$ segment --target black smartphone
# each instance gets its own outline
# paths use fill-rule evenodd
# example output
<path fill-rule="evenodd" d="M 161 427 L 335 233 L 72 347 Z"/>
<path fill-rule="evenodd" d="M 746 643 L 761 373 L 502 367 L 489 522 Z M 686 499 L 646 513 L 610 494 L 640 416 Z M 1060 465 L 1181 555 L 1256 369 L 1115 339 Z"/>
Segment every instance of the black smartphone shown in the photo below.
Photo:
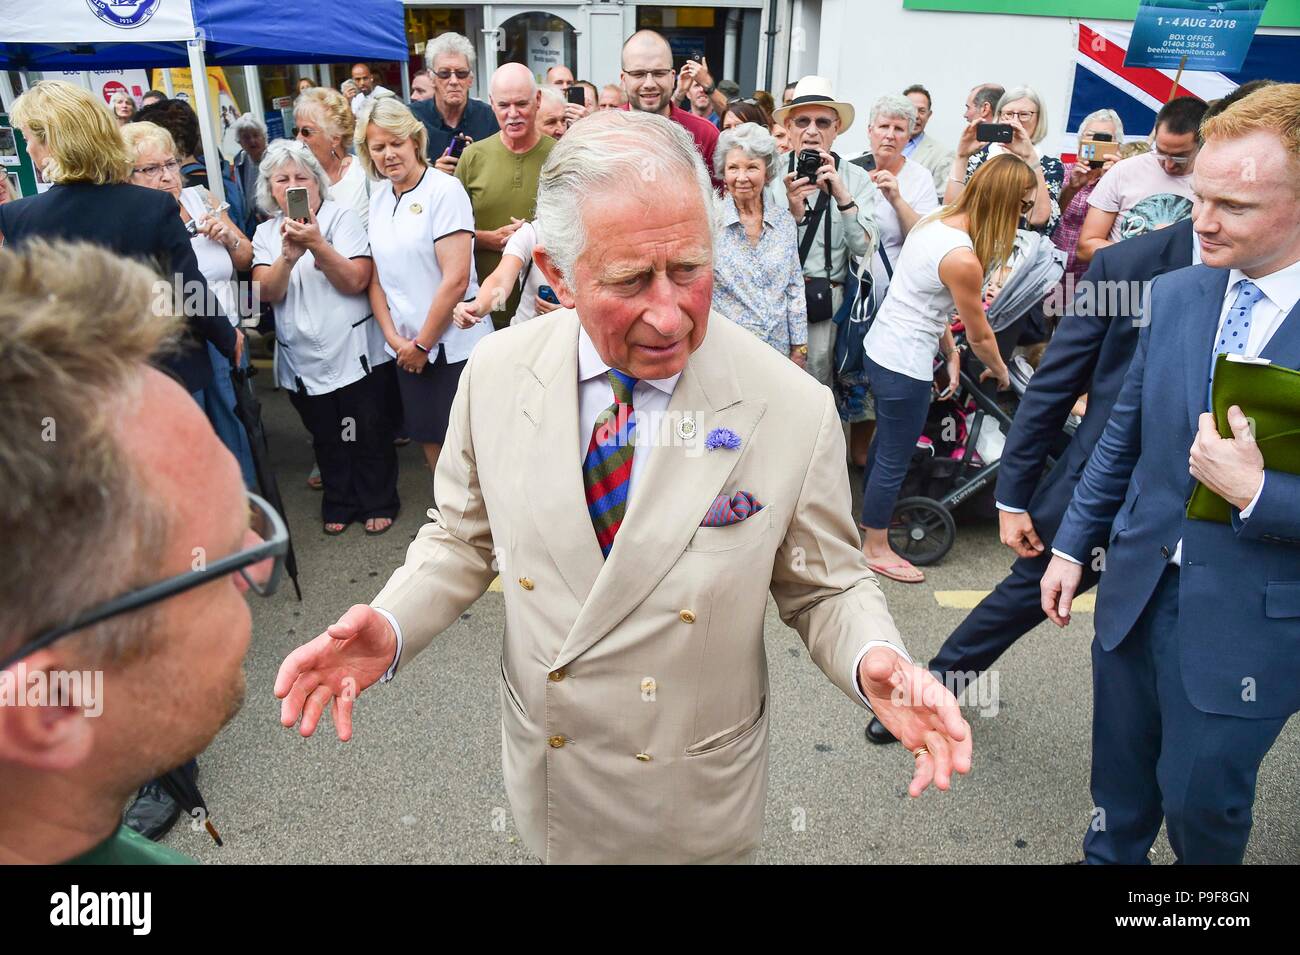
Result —
<path fill-rule="evenodd" d="M 556 294 L 550 286 L 543 285 L 538 287 L 538 297 L 546 302 L 557 305 L 561 304 Z"/>
<path fill-rule="evenodd" d="M 1014 129 L 1010 124 L 998 123 L 979 123 L 976 127 L 977 140 L 986 143 L 1011 143 L 1014 135 Z"/>
<path fill-rule="evenodd" d="M 566 92 L 567 103 L 581 106 L 585 108 L 585 98 L 586 92 L 584 87 L 576 84 L 568 88 Z"/>
<path fill-rule="evenodd" d="M 805 178 L 815 184 L 818 171 L 824 163 L 819 151 L 805 149 L 799 152 L 796 167 L 796 179 Z"/>
<path fill-rule="evenodd" d="M 463 134 L 457 134 L 450 143 L 448 155 L 454 158 L 459 158 L 468 144 L 468 138 Z"/>
<path fill-rule="evenodd" d="M 874 171 L 877 167 L 876 161 L 873 154 L 867 154 L 849 161 L 868 172 Z"/>

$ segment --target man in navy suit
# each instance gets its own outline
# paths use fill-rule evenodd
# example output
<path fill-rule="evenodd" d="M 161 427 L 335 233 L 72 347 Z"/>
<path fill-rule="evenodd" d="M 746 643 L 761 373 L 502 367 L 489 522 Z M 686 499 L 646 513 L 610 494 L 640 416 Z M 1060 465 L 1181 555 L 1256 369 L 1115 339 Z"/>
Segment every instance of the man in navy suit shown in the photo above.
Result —
<path fill-rule="evenodd" d="M 1204 145 L 1195 174 L 1194 224 L 1203 263 L 1156 279 L 1129 374 L 1053 542 L 1053 555 L 1041 584 L 1043 610 L 1064 627 L 1087 564 L 1102 567 L 1095 624 L 1092 794 L 1095 806 L 1083 846 L 1089 863 L 1144 863 L 1164 817 L 1175 854 L 1183 863 L 1239 863 L 1247 846 L 1258 766 L 1291 714 L 1300 708 L 1300 476 L 1267 468 L 1242 409 L 1229 409 L 1232 438 L 1222 438 L 1207 410 L 1214 356 L 1225 351 L 1300 369 L 1300 85 L 1284 83 L 1257 91 L 1203 125 Z M 1230 503 L 1229 524 L 1187 519 L 1185 505 L 1197 480 Z"/>
<path fill-rule="evenodd" d="M 1099 251 L 1083 278 L 1020 404 L 1001 459 L 996 490 L 1001 540 L 1019 555 L 1007 577 L 967 615 L 928 664 L 931 672 L 957 694 L 977 674 L 989 668 L 1015 641 L 1045 620 L 1038 585 L 1050 559 L 1043 542 L 1052 540 L 1088 457 L 1105 427 L 1136 347 L 1139 329 L 1138 312 L 1142 293 L 1154 277 L 1192 264 L 1195 242 L 1191 219 Z M 1064 424 L 1080 394 L 1089 394 L 1086 414 L 1056 465 L 1043 477 L 1048 458 L 1062 440 Z M 895 741 L 882 724 L 873 719 L 865 731 L 868 739 L 879 744 Z M 1096 584 L 1097 573 L 1086 568 L 1079 592 Z"/>

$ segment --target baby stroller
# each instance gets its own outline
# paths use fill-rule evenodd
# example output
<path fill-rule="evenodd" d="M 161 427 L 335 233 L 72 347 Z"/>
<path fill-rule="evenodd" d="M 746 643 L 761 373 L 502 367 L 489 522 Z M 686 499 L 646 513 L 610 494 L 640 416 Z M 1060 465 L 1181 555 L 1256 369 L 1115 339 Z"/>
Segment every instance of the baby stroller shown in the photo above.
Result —
<path fill-rule="evenodd" d="M 994 381 L 978 382 L 984 366 L 965 345 L 965 336 L 959 321 L 953 325 L 954 338 L 962 351 L 960 384 L 951 398 L 934 401 L 892 514 L 888 541 L 895 552 L 918 567 L 939 563 L 956 541 L 956 525 L 952 511 L 991 488 L 996 481 L 1002 452 L 1015 409 L 1028 386 L 1034 368 L 1022 357 L 1007 358 L 1016 341 L 1008 340 L 1002 350 L 1010 371 L 1011 390 L 998 394 Z M 1020 259 L 1012 258 L 1005 281 L 985 302 L 994 332 L 1008 330 L 1054 285 L 1061 273 L 1061 263 L 1045 248 L 1041 248 L 1038 235 L 1021 231 L 1017 240 Z M 1073 418 L 1065 427 L 1061 448 L 1078 425 Z M 947 385 L 946 371 L 935 362 L 941 385 Z"/>

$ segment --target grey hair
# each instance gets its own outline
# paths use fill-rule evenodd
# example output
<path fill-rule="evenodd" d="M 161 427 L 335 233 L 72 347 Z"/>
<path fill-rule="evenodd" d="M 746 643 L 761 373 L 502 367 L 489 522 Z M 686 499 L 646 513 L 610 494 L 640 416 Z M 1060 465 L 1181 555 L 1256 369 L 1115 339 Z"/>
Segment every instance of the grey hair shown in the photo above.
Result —
<path fill-rule="evenodd" d="M 718 179 L 722 179 L 727 155 L 734 149 L 741 149 L 747 157 L 763 161 L 766 167 L 765 182 L 770 183 L 775 179 L 780 171 L 782 156 L 778 153 L 775 139 L 768 130 L 756 123 L 749 122 L 740 124 L 722 132 L 719 136 L 713 159 L 714 171 Z"/>
<path fill-rule="evenodd" d="M 553 103 L 562 106 L 567 106 L 567 97 L 557 88 L 548 84 L 540 87 L 541 94 L 543 100 L 549 100 Z"/>
<path fill-rule="evenodd" d="M 681 125 L 657 115 L 638 111 L 607 110 L 596 113 L 575 124 L 550 153 L 541 170 L 537 195 L 535 227 L 540 241 L 567 282 L 572 285 L 575 265 L 585 249 L 587 237 L 582 212 L 587 203 L 612 193 L 627 193 L 637 182 L 679 191 L 694 182 L 707 217 L 707 235 L 715 234 L 717 219 L 711 182 L 693 140 Z"/>
<path fill-rule="evenodd" d="M 1033 102 L 1037 113 L 1037 123 L 1031 142 L 1035 145 L 1039 144 L 1046 138 L 1048 131 L 1048 117 L 1044 102 L 1040 96 L 1032 87 L 1026 86 L 1008 88 L 999 100 L 995 109 L 994 121 L 999 121 L 1002 112 L 1010 103 L 1020 99 L 1028 99 Z"/>
<path fill-rule="evenodd" d="M 915 131 L 917 122 L 917 113 L 915 105 L 904 96 L 892 95 L 885 95 L 876 100 L 871 108 L 869 116 L 869 126 L 874 126 L 878 117 L 882 116 L 902 118 L 907 121 L 909 134 Z"/>
<path fill-rule="evenodd" d="M 265 136 L 267 133 L 266 125 L 250 113 L 246 112 L 239 116 L 232 125 L 231 127 L 237 139 L 250 132 L 257 132 Z"/>
<path fill-rule="evenodd" d="M 296 140 L 276 139 L 268 145 L 263 159 L 259 165 L 256 192 L 256 207 L 269 216 L 274 216 L 282 211 L 275 201 L 270 184 L 270 178 L 279 168 L 287 163 L 295 163 L 304 170 L 314 175 L 318 185 L 321 201 L 330 198 L 328 177 L 319 162 L 307 147 Z"/>
<path fill-rule="evenodd" d="M 1115 143 L 1122 143 L 1124 139 L 1124 129 L 1122 119 L 1114 109 L 1104 108 L 1088 114 L 1078 126 L 1080 139 L 1089 126 L 1096 122 L 1111 122 L 1115 128 Z"/>
<path fill-rule="evenodd" d="M 428 67 L 432 72 L 437 57 L 444 55 L 459 55 L 466 58 L 471 74 L 476 70 L 476 52 L 474 46 L 469 39 L 462 35 L 454 32 L 447 32 L 439 35 L 427 43 L 425 50 L 425 60 Z"/>

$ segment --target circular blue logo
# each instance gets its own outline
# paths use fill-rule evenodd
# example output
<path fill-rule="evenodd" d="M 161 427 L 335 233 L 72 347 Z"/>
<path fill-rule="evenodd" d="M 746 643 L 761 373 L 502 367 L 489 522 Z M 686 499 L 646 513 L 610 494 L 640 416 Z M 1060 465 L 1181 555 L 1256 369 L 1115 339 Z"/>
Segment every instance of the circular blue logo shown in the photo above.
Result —
<path fill-rule="evenodd" d="M 131 29 L 148 21 L 161 5 L 162 0 L 87 0 L 90 9 L 97 18 L 110 25 L 123 29 Z"/>

